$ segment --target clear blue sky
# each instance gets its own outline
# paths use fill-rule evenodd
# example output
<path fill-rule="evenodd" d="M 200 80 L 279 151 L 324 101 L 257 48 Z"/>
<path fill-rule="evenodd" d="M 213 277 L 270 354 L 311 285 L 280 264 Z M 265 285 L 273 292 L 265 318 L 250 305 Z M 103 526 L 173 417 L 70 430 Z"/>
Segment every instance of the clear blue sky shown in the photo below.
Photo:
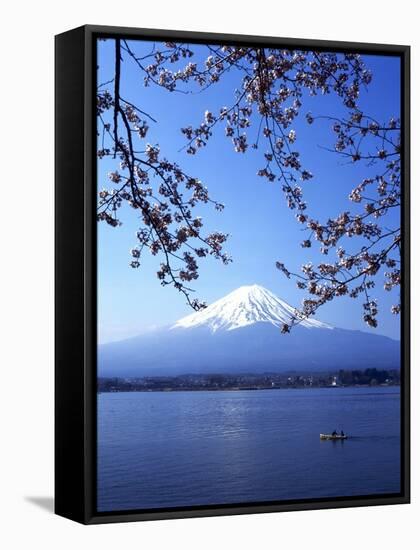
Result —
<path fill-rule="evenodd" d="M 212 258 L 200 262 L 200 277 L 194 284 L 197 297 L 210 303 L 242 285 L 256 283 L 266 287 L 292 305 L 299 306 L 305 294 L 297 289 L 293 280 L 288 280 L 275 267 L 275 260 L 283 261 L 291 271 L 299 271 L 303 262 L 320 260 L 316 249 L 302 249 L 300 243 L 305 235 L 286 204 L 279 184 L 271 183 L 255 174 L 263 166 L 262 151 L 249 150 L 245 155 L 236 153 L 220 125 L 207 146 L 194 156 L 178 151 L 186 142 L 179 129 L 186 125 L 198 126 L 206 109 L 216 112 L 222 106 L 231 104 L 233 89 L 240 84 L 240 74 L 230 74 L 217 85 L 202 93 L 185 95 L 143 85 L 143 74 L 127 59 L 122 65 L 122 96 L 138 105 L 157 119 L 158 124 L 152 124 L 145 142 L 158 144 L 167 158 L 180 164 L 187 172 L 205 182 L 212 197 L 227 206 L 221 214 L 209 206 L 194 209 L 194 214 L 202 216 L 206 230 L 218 230 L 230 233 L 225 249 L 234 259 L 227 267 Z M 136 244 L 135 233 L 139 226 L 134 211 L 126 207 L 121 216 L 124 225 L 115 229 L 100 222 L 98 229 L 98 319 L 100 342 L 122 339 L 136 334 L 150 327 L 168 324 L 191 312 L 182 295 L 169 286 L 162 288 L 156 276 L 160 260 L 145 251 L 140 269 L 131 269 L 129 252 Z M 350 190 L 373 171 L 362 164 L 356 166 L 347 164 L 337 155 L 321 149 L 319 145 L 333 145 L 333 136 L 330 123 L 318 122 L 310 126 L 304 121 L 304 114 L 309 111 L 318 115 L 344 113 L 339 101 L 332 95 L 306 99 L 295 127 L 297 134 L 296 149 L 300 150 L 304 167 L 311 171 L 315 177 L 302 185 L 312 215 L 322 220 L 352 206 L 347 197 Z M 381 120 L 400 115 L 399 58 L 364 56 L 364 60 L 375 75 L 369 89 L 362 91 L 361 108 Z M 382 285 L 378 284 L 373 295 L 378 299 L 381 310 L 378 329 L 369 329 L 361 320 L 361 301 L 344 298 L 338 299 L 320 309 L 317 317 L 338 327 L 372 331 L 399 339 L 400 319 L 389 312 L 389 307 L 397 300 L 395 295 L 382 290 Z M 114 46 L 112 40 L 98 42 L 99 83 L 111 79 L 114 63 Z M 115 168 L 115 160 L 100 160 L 98 164 L 98 188 L 111 187 L 106 173 Z M 131 47 L 140 54 L 150 52 L 150 42 L 131 42 Z M 208 55 L 203 46 L 194 46 L 197 59 L 205 59 Z M 392 224 L 398 225 L 398 212 Z"/>

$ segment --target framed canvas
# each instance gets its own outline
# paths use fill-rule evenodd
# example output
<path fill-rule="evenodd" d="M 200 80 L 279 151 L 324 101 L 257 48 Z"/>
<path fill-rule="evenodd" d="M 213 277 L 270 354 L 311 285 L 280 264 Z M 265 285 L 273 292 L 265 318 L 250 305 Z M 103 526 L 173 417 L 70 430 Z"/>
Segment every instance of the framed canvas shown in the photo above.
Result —
<path fill-rule="evenodd" d="M 110 27 L 85 26 L 56 36 L 56 513 L 85 524 L 170 518 L 409 503 L 409 418 L 409 46 L 401 46 Z"/>

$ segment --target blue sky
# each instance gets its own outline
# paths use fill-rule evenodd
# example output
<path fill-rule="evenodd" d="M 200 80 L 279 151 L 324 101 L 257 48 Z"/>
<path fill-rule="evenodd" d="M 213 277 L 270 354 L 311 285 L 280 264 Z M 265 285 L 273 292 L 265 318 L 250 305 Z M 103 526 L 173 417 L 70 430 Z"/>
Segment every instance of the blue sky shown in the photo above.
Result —
<path fill-rule="evenodd" d="M 275 267 L 275 260 L 283 261 L 291 271 L 298 271 L 303 262 L 320 260 L 316 247 L 308 251 L 300 246 L 305 234 L 286 205 L 279 183 L 271 183 L 255 174 L 263 166 L 262 149 L 241 154 L 236 153 L 220 125 L 207 146 L 193 157 L 180 150 L 186 141 L 179 128 L 187 125 L 198 126 L 206 109 L 217 112 L 221 106 L 230 104 L 234 88 L 240 84 L 240 74 L 230 74 L 219 83 L 202 93 L 184 95 L 153 87 L 145 88 L 139 70 L 127 60 L 122 63 L 121 93 L 125 99 L 131 100 L 158 120 L 157 124 L 151 123 L 146 142 L 158 144 L 166 157 L 179 163 L 187 172 L 197 177 L 206 184 L 212 197 L 226 205 L 224 212 L 217 212 L 210 206 L 195 208 L 194 215 L 202 215 L 206 231 L 219 230 L 230 234 L 225 249 L 234 259 L 227 267 L 211 257 L 200 263 L 200 277 L 194 284 L 195 296 L 210 303 L 242 285 L 256 283 L 266 287 L 292 305 L 298 306 L 305 294 L 297 289 L 294 281 L 286 279 Z M 139 224 L 133 211 L 126 207 L 120 215 L 124 225 L 115 229 L 101 222 L 98 226 L 98 325 L 100 342 L 122 339 L 152 327 L 170 323 L 191 312 L 182 295 L 169 286 L 162 288 L 155 274 L 161 260 L 145 252 L 140 270 L 129 267 L 130 251 L 136 244 L 135 234 Z M 330 123 L 320 121 L 310 126 L 304 121 L 304 114 L 309 111 L 317 115 L 345 112 L 334 95 L 306 99 L 294 128 L 297 134 L 296 149 L 300 149 L 303 165 L 316 176 L 303 185 L 304 195 L 308 202 L 310 214 L 322 220 L 352 206 L 347 197 L 352 188 L 372 171 L 364 165 L 348 165 L 337 155 L 324 150 L 319 145 L 333 145 L 333 135 Z M 365 63 L 373 71 L 373 81 L 367 90 L 362 91 L 361 108 L 380 120 L 400 115 L 399 76 L 399 58 L 364 56 Z M 399 339 L 400 318 L 390 314 L 389 309 L 396 300 L 396 294 L 382 291 L 382 285 L 378 284 L 374 293 L 380 304 L 379 326 L 376 330 L 368 328 L 361 319 L 361 302 L 343 297 L 319 309 L 318 318 L 339 327 L 372 331 Z M 98 42 L 99 83 L 112 79 L 114 59 L 114 41 Z M 111 187 L 106 173 L 115 168 L 115 160 L 100 160 L 98 164 L 98 188 Z M 137 52 L 149 53 L 151 43 L 131 42 L 130 46 Z M 208 56 L 204 46 L 194 46 L 198 60 Z M 393 221 L 395 227 L 398 223 L 397 213 Z"/>

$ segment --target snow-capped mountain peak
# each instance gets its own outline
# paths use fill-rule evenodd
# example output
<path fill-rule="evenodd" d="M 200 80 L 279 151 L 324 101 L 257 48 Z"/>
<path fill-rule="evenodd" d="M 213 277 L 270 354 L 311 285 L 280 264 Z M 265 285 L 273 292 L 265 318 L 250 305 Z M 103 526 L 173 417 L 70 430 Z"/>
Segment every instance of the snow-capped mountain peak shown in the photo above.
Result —
<path fill-rule="evenodd" d="M 188 328 L 206 326 L 213 332 L 220 330 L 233 330 L 260 322 L 270 323 L 279 327 L 290 322 L 295 309 L 268 290 L 256 284 L 248 286 L 242 286 L 210 305 L 205 309 L 187 316 L 177 321 L 172 328 Z M 331 325 L 312 319 L 308 319 L 301 322 L 301 326 L 308 328 L 324 328 L 331 329 Z"/>

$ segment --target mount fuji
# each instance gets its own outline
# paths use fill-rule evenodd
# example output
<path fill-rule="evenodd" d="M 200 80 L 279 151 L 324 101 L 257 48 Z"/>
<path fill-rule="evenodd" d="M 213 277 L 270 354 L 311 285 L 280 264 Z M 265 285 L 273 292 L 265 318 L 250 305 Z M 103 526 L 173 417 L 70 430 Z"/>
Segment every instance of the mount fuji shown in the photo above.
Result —
<path fill-rule="evenodd" d="M 134 377 L 149 376 L 172 376 L 182 374 L 225 373 L 250 373 L 300 371 L 319 371 L 345 369 L 384 368 L 400 368 L 400 343 L 387 337 L 360 331 L 336 328 L 315 319 L 304 320 L 288 334 L 282 334 L 280 328 L 285 323 L 290 323 L 294 308 L 258 284 L 239 288 L 200 311 L 184 317 L 171 326 L 163 327 L 127 340 L 100 345 L 98 349 L 98 376 Z"/>

